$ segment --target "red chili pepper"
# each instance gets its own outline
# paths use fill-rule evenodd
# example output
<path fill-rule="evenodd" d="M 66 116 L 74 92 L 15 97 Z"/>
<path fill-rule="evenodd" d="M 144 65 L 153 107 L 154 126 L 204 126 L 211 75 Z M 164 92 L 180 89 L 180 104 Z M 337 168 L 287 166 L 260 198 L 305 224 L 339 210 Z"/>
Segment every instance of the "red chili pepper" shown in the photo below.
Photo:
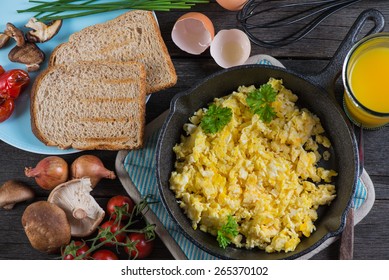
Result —
<path fill-rule="evenodd" d="M 8 70 L 10 71 L 5 71 L 3 67 L 0 64 L 0 123 L 4 121 L 10 117 L 14 110 L 15 105 L 14 101 L 19 95 L 24 87 L 27 86 L 30 81 L 30 77 L 26 71 L 18 69 Z"/>
<path fill-rule="evenodd" d="M 8 119 L 11 115 L 14 110 L 14 104 L 15 104 L 13 99 L 0 99 L 0 123 Z"/>
<path fill-rule="evenodd" d="M 24 87 L 29 84 L 30 78 L 27 72 L 23 70 L 17 69 L 15 69 L 4 72 L 1 75 L 1 69 L 5 70 L 1 66 L 0 73 L 0 98 L 7 99 L 9 98 L 16 99 L 19 95 L 23 87 Z"/>

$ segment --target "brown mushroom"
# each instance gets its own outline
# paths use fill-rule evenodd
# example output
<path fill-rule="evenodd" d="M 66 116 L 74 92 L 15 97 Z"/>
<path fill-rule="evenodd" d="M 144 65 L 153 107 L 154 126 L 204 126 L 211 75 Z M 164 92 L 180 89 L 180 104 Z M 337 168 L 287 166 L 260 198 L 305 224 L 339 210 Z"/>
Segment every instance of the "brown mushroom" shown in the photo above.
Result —
<path fill-rule="evenodd" d="M 40 64 L 45 60 L 45 54 L 37 47 L 35 43 L 27 42 L 22 46 L 15 46 L 10 52 L 8 56 L 10 60 L 9 61 L 22 63 L 26 65 L 27 69 L 29 72 L 36 71 L 40 68 Z"/>
<path fill-rule="evenodd" d="M 57 34 L 60 29 L 62 25 L 62 20 L 57 20 L 53 21 L 48 24 L 46 24 L 37 20 L 37 19 L 33 17 L 28 22 L 25 26 L 26 27 L 30 28 L 33 30 L 26 32 L 26 37 L 29 42 L 41 43 L 45 42 L 49 40 Z"/>
<path fill-rule="evenodd" d="M 9 210 L 13 208 L 15 204 L 21 202 L 30 200 L 34 198 L 34 193 L 32 189 L 31 189 L 26 185 L 20 182 L 13 180 L 7 180 L 0 188 L 0 208 L 3 208 Z"/>
<path fill-rule="evenodd" d="M 6 30 L 5 28 L 4 34 L 12 38 L 16 41 L 17 46 L 21 47 L 25 44 L 25 40 L 23 32 L 16 27 L 11 23 L 7 23 L 6 26 Z"/>
<path fill-rule="evenodd" d="M 74 179 L 59 185 L 52 190 L 48 198 L 48 201 L 57 205 L 65 211 L 68 220 L 71 226 L 71 235 L 77 237 L 84 237 L 89 235 L 94 231 L 104 218 L 105 212 L 98 204 L 90 193 L 92 190 L 90 178 L 85 177 L 80 179 Z"/>
<path fill-rule="evenodd" d="M 70 225 L 63 210 L 56 205 L 45 201 L 39 201 L 31 204 L 26 208 L 22 216 L 22 224 L 26 234 L 33 248 L 42 252 L 49 253 L 57 253 L 61 247 L 68 244 L 71 239 L 71 234 Z"/>
<path fill-rule="evenodd" d="M 11 23 L 6 23 L 6 29 L 3 33 L 12 38 L 16 41 L 16 46 L 12 49 L 8 55 L 8 57 L 12 62 L 16 62 L 25 64 L 29 72 L 33 71 L 37 71 L 39 69 L 40 65 L 45 59 L 45 55 L 42 50 L 37 47 L 35 43 L 27 42 L 25 41 L 23 32 L 17 28 Z"/>
<path fill-rule="evenodd" d="M 6 45 L 10 38 L 10 36 L 8 36 L 8 35 L 4 33 L 0 33 L 0 48 L 4 47 Z"/>

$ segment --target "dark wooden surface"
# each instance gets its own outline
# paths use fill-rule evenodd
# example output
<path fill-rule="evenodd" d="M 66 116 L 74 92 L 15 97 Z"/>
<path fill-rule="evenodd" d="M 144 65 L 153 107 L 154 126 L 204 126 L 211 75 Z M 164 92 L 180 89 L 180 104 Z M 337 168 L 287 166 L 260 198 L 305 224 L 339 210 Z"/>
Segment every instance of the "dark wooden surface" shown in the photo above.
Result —
<path fill-rule="evenodd" d="M 354 259 L 389 259 L 389 194 L 389 162 L 388 158 L 389 150 L 389 127 L 375 131 L 366 131 L 365 136 L 365 168 L 370 175 L 375 186 L 376 200 L 371 211 L 355 228 Z M 281 48 L 267 49 L 252 45 L 252 54 L 269 54 L 281 60 L 285 66 L 302 74 L 316 72 L 323 68 L 331 58 L 354 21 L 363 10 L 369 8 L 376 8 L 384 14 L 387 22 L 389 22 L 389 8 L 388 1 L 376 0 L 366 0 L 338 12 L 325 20 L 320 26 L 299 42 Z M 161 113 L 168 109 L 171 98 L 176 94 L 186 89 L 203 78 L 221 69 L 215 63 L 210 56 L 209 50 L 198 56 L 186 54 L 176 47 L 172 41 L 170 35 L 174 22 L 186 11 L 156 12 L 162 34 L 172 58 L 178 75 L 178 83 L 172 88 L 152 95 L 147 105 L 147 122 L 151 121 Z M 28 203 L 18 204 L 13 210 L 0 210 L 0 259 L 56 259 L 58 255 L 47 255 L 34 250 L 30 245 L 24 233 L 21 223 L 21 216 Z M 36 193 L 36 200 L 47 199 L 48 192 L 41 189 L 32 180 L 24 176 L 24 166 L 33 166 L 45 156 L 20 150 L 0 141 L 0 184 L 10 179 L 18 179 L 30 185 Z M 216 31 L 232 28 L 239 28 L 236 19 L 236 13 L 222 9 L 214 0 L 211 3 L 194 7 L 191 11 L 199 11 L 204 13 L 213 21 Z M 103 180 L 92 193 L 103 207 L 109 198 L 117 194 L 126 194 L 119 180 Z M 109 169 L 113 169 L 117 152 L 90 151 L 81 153 L 98 155 Z M 339 242 L 335 243 L 317 255 L 313 259 L 337 259 L 339 255 Z M 151 259 L 172 259 L 171 255 L 158 239 L 156 248 L 153 253 Z M 69 164 L 80 154 L 62 156 Z M 384 31 L 389 31 L 387 24 Z"/>

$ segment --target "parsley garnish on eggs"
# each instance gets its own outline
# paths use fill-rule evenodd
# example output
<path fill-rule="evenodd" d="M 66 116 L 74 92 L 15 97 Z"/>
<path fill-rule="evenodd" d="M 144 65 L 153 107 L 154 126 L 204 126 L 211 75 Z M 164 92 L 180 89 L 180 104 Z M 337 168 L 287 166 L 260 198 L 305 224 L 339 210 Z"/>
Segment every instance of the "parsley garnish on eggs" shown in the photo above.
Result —
<path fill-rule="evenodd" d="M 217 240 L 219 244 L 219 246 L 223 248 L 224 250 L 231 242 L 231 238 L 232 238 L 236 237 L 239 233 L 238 229 L 238 225 L 235 219 L 230 215 L 227 217 L 227 221 L 226 224 L 222 226 L 222 227 L 217 233 Z"/>
<path fill-rule="evenodd" d="M 263 122 L 268 123 L 274 118 L 276 114 L 273 107 L 271 107 L 272 103 L 276 100 L 277 91 L 269 84 L 265 84 L 256 89 L 248 94 L 246 101 L 250 108 L 254 114 L 258 114 Z"/>
<path fill-rule="evenodd" d="M 258 114 L 260 118 L 263 122 L 267 123 L 271 122 L 274 118 L 276 114 L 272 105 L 276 98 L 277 92 L 270 84 L 263 84 L 258 88 L 249 93 L 246 99 L 247 104 L 250 108 L 253 114 Z M 218 106 L 215 104 L 211 104 L 202 119 L 200 125 L 203 130 L 207 133 L 214 134 L 222 130 L 230 121 L 232 117 L 232 112 L 231 108 Z"/>
<path fill-rule="evenodd" d="M 207 111 L 203 117 L 200 124 L 202 129 L 207 133 L 215 134 L 223 129 L 225 125 L 227 125 L 230 121 L 232 117 L 232 111 L 231 109 L 227 107 L 223 107 L 212 104 Z"/>

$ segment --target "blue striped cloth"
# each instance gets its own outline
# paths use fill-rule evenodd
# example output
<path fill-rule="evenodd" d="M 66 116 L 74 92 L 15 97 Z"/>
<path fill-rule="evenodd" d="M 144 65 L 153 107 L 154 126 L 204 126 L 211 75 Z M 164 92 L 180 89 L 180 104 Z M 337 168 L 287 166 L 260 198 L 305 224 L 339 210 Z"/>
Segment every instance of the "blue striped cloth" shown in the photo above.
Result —
<path fill-rule="evenodd" d="M 145 141 L 144 149 L 129 151 L 129 152 L 124 161 L 125 168 L 133 182 L 138 189 L 142 196 L 150 195 L 155 198 L 160 198 L 156 180 L 155 171 L 155 161 L 156 145 L 158 137 L 159 129 L 151 133 L 149 137 Z M 151 210 L 155 213 L 168 231 L 182 249 L 189 259 L 194 260 L 215 260 L 217 258 L 205 252 L 184 237 L 177 225 L 172 220 L 161 202 L 150 204 Z M 354 207 L 357 209 L 363 204 L 367 197 L 367 191 L 361 180 L 358 181 L 354 198 Z"/>
<path fill-rule="evenodd" d="M 153 203 L 149 206 L 153 212 L 157 215 L 159 219 L 173 238 L 175 239 L 177 243 L 182 249 L 188 258 L 192 260 L 205 260 L 218 259 L 213 256 L 205 252 L 184 237 L 180 230 L 170 217 L 163 205 L 159 200 L 159 193 L 156 180 L 155 171 L 155 155 L 159 129 L 150 135 L 145 141 L 144 149 L 130 151 L 124 161 L 124 166 L 134 184 L 138 189 L 142 196 L 150 195 L 151 197 L 156 198 L 159 203 Z"/>

